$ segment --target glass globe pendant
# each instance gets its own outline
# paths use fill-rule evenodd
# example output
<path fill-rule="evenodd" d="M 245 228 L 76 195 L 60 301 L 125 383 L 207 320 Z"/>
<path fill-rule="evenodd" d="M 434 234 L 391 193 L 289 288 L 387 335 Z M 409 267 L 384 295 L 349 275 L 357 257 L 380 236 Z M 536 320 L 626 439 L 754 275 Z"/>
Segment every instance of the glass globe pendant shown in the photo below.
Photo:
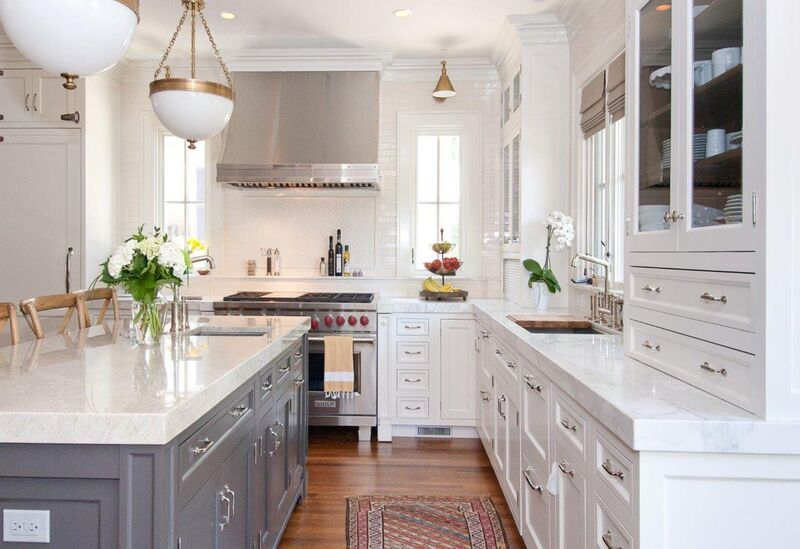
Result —
<path fill-rule="evenodd" d="M 212 36 L 203 12 L 205 5 L 204 0 L 181 0 L 184 7 L 182 16 L 150 84 L 150 100 L 158 119 L 172 134 L 188 141 L 190 149 L 195 149 L 196 142 L 205 140 L 217 134 L 227 126 L 234 108 L 234 93 L 229 71 Z M 195 79 L 196 69 L 195 29 L 198 16 L 204 28 L 218 62 L 221 66 L 229 85 Z M 165 63 L 186 20 L 187 16 L 191 16 L 191 78 L 173 78 L 170 69 Z M 158 78 L 163 70 L 165 78 Z"/>
<path fill-rule="evenodd" d="M 76 88 L 75 80 L 101 72 L 114 66 L 127 52 L 133 40 L 139 20 L 139 0 L 0 0 L 0 23 L 14 46 L 29 60 L 50 73 L 60 75 L 65 78 L 64 87 L 71 90 Z"/>

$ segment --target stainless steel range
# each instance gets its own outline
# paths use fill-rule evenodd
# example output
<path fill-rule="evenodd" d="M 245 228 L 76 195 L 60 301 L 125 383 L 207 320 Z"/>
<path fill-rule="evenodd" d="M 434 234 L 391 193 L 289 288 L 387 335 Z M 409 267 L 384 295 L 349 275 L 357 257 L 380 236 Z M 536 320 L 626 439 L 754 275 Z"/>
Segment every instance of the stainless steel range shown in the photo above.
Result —
<path fill-rule="evenodd" d="M 311 316 L 311 329 L 309 337 L 309 424 L 316 425 L 360 426 L 360 438 L 368 438 L 370 427 L 377 425 L 377 308 L 373 294 L 362 293 L 240 292 L 226 297 L 214 304 L 215 315 L 228 315 Z M 352 399 L 336 399 L 326 398 L 324 390 L 324 339 L 325 335 L 352 335 L 354 344 L 355 394 Z"/>

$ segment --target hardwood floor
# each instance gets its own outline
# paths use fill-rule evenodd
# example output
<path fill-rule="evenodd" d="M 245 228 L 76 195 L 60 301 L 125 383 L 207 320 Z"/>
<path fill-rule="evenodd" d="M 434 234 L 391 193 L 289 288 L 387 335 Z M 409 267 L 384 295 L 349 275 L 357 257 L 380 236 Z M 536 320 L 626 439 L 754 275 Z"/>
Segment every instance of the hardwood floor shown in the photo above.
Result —
<path fill-rule="evenodd" d="M 308 497 L 298 505 L 290 521 L 281 544 L 281 548 L 310 547 L 316 549 L 345 547 L 345 529 L 346 497 L 361 495 L 491 495 L 501 519 L 511 548 L 524 547 L 482 444 L 478 439 L 431 439 L 395 438 L 393 443 L 358 443 L 356 430 L 312 428 L 309 434 L 309 451 L 308 466 L 309 474 Z"/>

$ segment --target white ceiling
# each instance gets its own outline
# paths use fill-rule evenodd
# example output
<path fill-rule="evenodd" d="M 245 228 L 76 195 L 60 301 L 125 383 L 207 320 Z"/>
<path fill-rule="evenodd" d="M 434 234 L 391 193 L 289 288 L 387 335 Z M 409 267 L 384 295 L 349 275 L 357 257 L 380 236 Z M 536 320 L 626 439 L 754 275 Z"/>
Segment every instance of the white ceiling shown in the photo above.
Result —
<path fill-rule="evenodd" d="M 215 38 L 223 52 L 263 49 L 358 48 L 385 50 L 401 58 L 428 57 L 490 57 L 507 15 L 552 12 L 557 6 L 578 0 L 206 0 L 206 15 Z M 136 60 L 161 56 L 174 30 L 182 10 L 180 0 L 140 0 L 141 23 L 129 55 Z M 211 52 L 202 30 L 198 35 L 198 55 L 205 57 Z M 186 28 L 182 33 L 175 51 L 188 52 L 189 34 Z M 400 8 L 411 9 L 414 13 L 408 18 L 394 17 L 393 11 Z M 222 10 L 234 12 L 238 17 L 230 21 L 221 19 L 218 14 Z"/>

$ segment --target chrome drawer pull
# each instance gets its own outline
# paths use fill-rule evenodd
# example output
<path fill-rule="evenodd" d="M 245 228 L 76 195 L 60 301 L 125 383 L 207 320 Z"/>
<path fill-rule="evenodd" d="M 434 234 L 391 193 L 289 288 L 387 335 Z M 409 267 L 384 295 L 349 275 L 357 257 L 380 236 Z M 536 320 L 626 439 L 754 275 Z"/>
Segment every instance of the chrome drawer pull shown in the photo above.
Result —
<path fill-rule="evenodd" d="M 421 355 L 422 353 L 421 351 L 417 351 L 413 352 L 409 351 L 404 351 L 404 354 L 408 355 L 413 356 Z"/>
<path fill-rule="evenodd" d="M 417 330 L 422 328 L 422 325 L 404 325 L 404 329 L 411 330 Z"/>
<path fill-rule="evenodd" d="M 488 394 L 488 392 L 486 391 L 481 390 L 480 393 L 482 400 L 487 402 L 490 400 Z"/>
<path fill-rule="evenodd" d="M 498 413 L 501 417 L 505 419 L 506 418 L 506 414 L 502 411 L 502 403 L 506 401 L 507 397 L 503 394 L 502 394 L 498 397 L 497 402 L 497 409 Z"/>
<path fill-rule="evenodd" d="M 526 385 L 527 385 L 529 389 L 534 390 L 540 393 L 542 392 L 542 388 L 541 384 L 532 384 L 531 381 L 534 377 L 530 375 L 525 375 L 524 377 Z"/>
<path fill-rule="evenodd" d="M 651 344 L 649 340 L 645 340 L 642 344 L 643 347 L 652 350 L 659 352 L 661 351 L 661 346 L 659 345 L 655 345 Z"/>
<path fill-rule="evenodd" d="M 411 383 L 419 383 L 423 380 L 419 379 L 413 379 L 404 378 L 404 382 Z"/>
<path fill-rule="evenodd" d="M 601 538 L 605 546 L 609 549 L 623 549 L 622 546 L 617 546 L 613 545 L 613 536 L 612 531 L 608 530 Z"/>
<path fill-rule="evenodd" d="M 226 507 L 226 512 L 222 516 L 222 522 L 219 523 L 219 530 L 220 532 L 224 531 L 225 527 L 230 526 L 231 514 L 231 499 L 226 496 L 226 494 L 229 490 L 226 486 L 223 490 L 218 493 L 221 502 L 225 503 Z"/>
<path fill-rule="evenodd" d="M 543 494 L 543 489 L 541 485 L 535 485 L 530 477 L 531 468 L 527 468 L 523 471 L 523 475 L 527 483 L 531 489 L 537 492 L 541 495 Z"/>
<path fill-rule="evenodd" d="M 304 384 L 305 382 L 305 378 L 303 377 L 297 378 L 294 382 L 295 385 L 300 386 Z"/>
<path fill-rule="evenodd" d="M 499 349 L 496 349 L 495 352 L 496 355 L 501 356 L 503 355 L 503 351 Z"/>
<path fill-rule="evenodd" d="M 606 473 L 610 476 L 619 478 L 620 480 L 624 480 L 625 476 L 624 471 L 614 471 L 612 463 L 610 459 L 606 459 L 602 464 L 602 467 Z"/>
<path fill-rule="evenodd" d="M 223 490 L 230 495 L 231 502 L 230 517 L 231 519 L 235 518 L 235 506 L 236 496 L 235 491 L 231 490 L 228 485 L 225 485 Z"/>
<path fill-rule="evenodd" d="M 420 406 L 413 407 L 405 406 L 404 408 L 409 411 L 418 411 L 422 409 Z"/>
<path fill-rule="evenodd" d="M 650 285 L 645 285 L 647 286 L 642 287 L 642 291 L 654 293 L 661 293 L 661 288 L 660 286 L 656 287 L 654 287 Z"/>
<path fill-rule="evenodd" d="M 558 464 L 558 466 L 562 473 L 563 473 L 570 476 L 570 477 L 574 477 L 574 473 L 575 474 L 573 469 L 571 469 L 570 465 L 567 461 L 563 461 Z"/>
<path fill-rule="evenodd" d="M 277 432 L 270 427 L 268 430 L 269 434 L 273 437 L 273 449 L 267 454 L 271 457 L 276 454 L 280 445 L 280 441 L 279 441 Z"/>
<path fill-rule="evenodd" d="M 516 364 L 512 362 L 506 362 L 506 366 L 509 368 L 514 369 L 516 368 Z"/>
<path fill-rule="evenodd" d="M 294 358 L 301 358 L 303 357 L 303 353 L 302 351 L 298 351 L 294 354 Z"/>
<path fill-rule="evenodd" d="M 239 405 L 230 410 L 230 412 L 229 412 L 234 418 L 238 418 L 244 415 L 249 410 L 248 406 L 243 405 Z"/>
<path fill-rule="evenodd" d="M 560 422 L 563 427 L 568 430 L 570 430 L 574 432 L 577 432 L 578 426 L 574 423 L 569 420 L 569 418 L 563 418 Z"/>
<path fill-rule="evenodd" d="M 723 295 L 724 296 L 718 297 L 713 295 L 705 291 L 700 297 L 700 299 L 711 302 L 727 303 L 727 297 Z"/>
<path fill-rule="evenodd" d="M 722 375 L 723 376 L 727 376 L 728 371 L 724 368 L 717 369 L 711 366 L 708 362 L 704 362 L 704 363 L 700 365 L 700 368 L 713 373 Z"/>
<path fill-rule="evenodd" d="M 270 382 L 263 382 L 261 386 L 262 391 L 266 393 L 270 392 L 273 388 L 273 384 Z"/>
<path fill-rule="evenodd" d="M 290 370 L 291 366 L 287 364 L 286 366 L 280 368 L 279 371 L 282 373 L 284 373 Z"/>
<path fill-rule="evenodd" d="M 205 439 L 199 440 L 197 445 L 191 448 L 192 453 L 199 455 L 205 454 L 214 444 L 216 442 L 207 438 L 203 438 Z"/>

